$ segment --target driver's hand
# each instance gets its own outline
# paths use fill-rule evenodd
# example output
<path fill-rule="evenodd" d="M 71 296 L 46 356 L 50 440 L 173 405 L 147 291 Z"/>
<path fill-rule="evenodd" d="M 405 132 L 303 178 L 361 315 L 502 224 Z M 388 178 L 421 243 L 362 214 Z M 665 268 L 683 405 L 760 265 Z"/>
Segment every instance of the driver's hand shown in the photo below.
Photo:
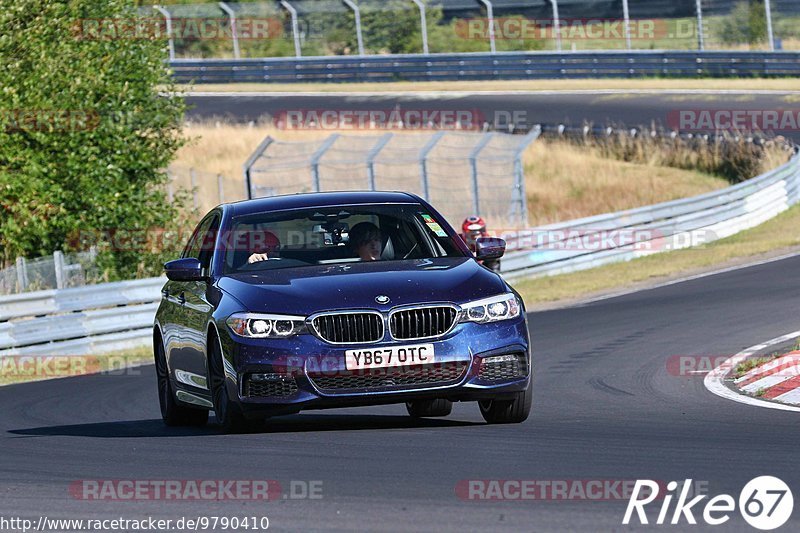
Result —
<path fill-rule="evenodd" d="M 269 258 L 267 253 L 254 253 L 249 256 L 249 257 L 247 261 L 248 264 L 251 264 L 257 262 L 268 260 Z"/>

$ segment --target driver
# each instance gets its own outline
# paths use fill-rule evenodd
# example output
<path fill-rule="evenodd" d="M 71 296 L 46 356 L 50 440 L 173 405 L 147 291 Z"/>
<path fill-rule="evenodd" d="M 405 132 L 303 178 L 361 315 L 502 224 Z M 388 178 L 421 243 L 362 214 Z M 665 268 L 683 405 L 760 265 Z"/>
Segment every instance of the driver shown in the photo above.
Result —
<path fill-rule="evenodd" d="M 375 224 L 368 222 L 361 222 L 352 227 L 349 231 L 349 242 L 351 246 L 362 261 L 375 261 L 380 260 L 382 251 L 382 234 L 379 228 Z"/>
<path fill-rule="evenodd" d="M 261 232 L 258 242 L 253 244 L 253 252 L 248 258 L 247 263 L 249 264 L 270 259 L 270 253 L 275 253 L 280 247 L 280 241 L 274 233 L 265 230 Z"/>

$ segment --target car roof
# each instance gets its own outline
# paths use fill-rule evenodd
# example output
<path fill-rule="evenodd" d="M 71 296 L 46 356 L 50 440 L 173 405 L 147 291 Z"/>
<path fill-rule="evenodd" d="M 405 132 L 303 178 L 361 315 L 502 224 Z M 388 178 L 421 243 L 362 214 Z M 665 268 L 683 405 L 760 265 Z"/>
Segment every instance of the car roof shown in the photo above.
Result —
<path fill-rule="evenodd" d="M 338 192 L 302 193 L 261 198 L 236 202 L 225 206 L 233 217 L 273 211 L 321 207 L 330 207 L 342 205 L 395 203 L 417 203 L 421 200 L 412 194 L 401 192 L 351 191 Z"/>

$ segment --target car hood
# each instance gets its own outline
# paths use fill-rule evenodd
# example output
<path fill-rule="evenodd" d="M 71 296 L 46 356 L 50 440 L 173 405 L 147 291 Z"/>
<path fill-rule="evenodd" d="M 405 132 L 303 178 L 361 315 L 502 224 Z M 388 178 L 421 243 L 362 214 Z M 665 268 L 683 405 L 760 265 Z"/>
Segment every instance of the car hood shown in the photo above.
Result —
<path fill-rule="evenodd" d="M 325 310 L 356 308 L 366 308 L 384 310 L 401 305 L 434 302 L 464 303 L 471 300 L 497 295 L 507 290 L 505 283 L 498 275 L 486 269 L 470 258 L 439 258 L 428 260 L 415 260 L 324 265 L 232 274 L 219 279 L 218 286 L 241 302 L 248 311 L 306 315 Z M 380 295 L 389 296 L 390 302 L 383 304 L 376 303 L 376 297 Z"/>

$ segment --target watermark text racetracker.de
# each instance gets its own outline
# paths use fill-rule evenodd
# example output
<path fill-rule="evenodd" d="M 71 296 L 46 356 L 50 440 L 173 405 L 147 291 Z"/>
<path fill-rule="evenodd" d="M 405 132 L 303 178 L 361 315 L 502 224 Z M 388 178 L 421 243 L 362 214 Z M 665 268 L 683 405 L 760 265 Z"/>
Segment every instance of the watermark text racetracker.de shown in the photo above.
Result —
<path fill-rule="evenodd" d="M 290 109 L 277 112 L 273 118 L 274 125 L 279 129 L 294 130 L 339 130 L 344 129 L 367 130 L 478 130 L 483 128 L 486 121 L 484 114 L 478 109 L 406 109 L 397 107 L 385 109 Z"/>
<path fill-rule="evenodd" d="M 159 39 L 166 40 L 171 37 L 177 40 L 193 41 L 208 40 L 232 40 L 236 31 L 235 37 L 240 40 L 260 40 L 281 38 L 283 31 L 283 22 L 277 18 L 237 17 L 235 27 L 228 19 L 220 17 L 171 17 L 169 23 L 163 18 L 134 17 L 130 18 L 91 18 L 75 20 L 71 26 L 72 34 L 77 40 L 98 41 L 129 40 L 150 40 Z"/>
<path fill-rule="evenodd" d="M 95 531 L 118 532 L 141 531 L 265 531 L 271 526 L 268 516 L 222 516 L 208 515 L 206 516 L 183 517 L 171 519 L 158 518 L 150 516 L 143 518 L 126 518 L 122 517 L 85 519 L 77 518 L 57 518 L 42 516 L 36 518 L 12 517 L 0 516 L 0 532 L 26 532 Z"/>
<path fill-rule="evenodd" d="M 480 18 L 462 19 L 456 22 L 454 29 L 458 37 L 469 40 L 487 41 L 493 36 L 495 40 L 539 40 L 559 38 L 571 41 L 615 41 L 629 38 L 633 40 L 678 39 L 694 38 L 696 31 L 696 24 L 692 21 L 687 23 L 662 19 L 645 18 L 641 19 L 630 19 L 626 25 L 625 20 L 620 18 L 569 18 L 549 19 L 545 18 L 535 19 L 516 16 L 517 17 Z"/>
<path fill-rule="evenodd" d="M 290 480 L 287 485 L 277 480 L 262 479 L 87 479 L 74 481 L 69 485 L 68 492 L 73 499 L 84 501 L 151 501 L 172 502 L 195 501 L 261 501 L 265 502 L 281 500 L 319 500 L 323 498 L 323 482 L 319 480 Z"/>
<path fill-rule="evenodd" d="M 105 372 L 110 375 L 141 375 L 141 370 L 136 367 L 132 367 L 129 359 L 121 355 L 94 356 L 94 355 L 13 355 L 0 357 L 0 380 L 37 379 L 47 379 L 78 376 L 101 372 Z"/>
<path fill-rule="evenodd" d="M 668 231 L 643 226 L 609 229 L 600 227 L 538 228 L 489 228 L 487 236 L 502 238 L 507 242 L 507 251 L 532 250 L 561 250 L 592 251 L 611 248 L 659 251 L 702 246 L 718 238 L 712 230 L 672 228 Z M 104 230 L 81 230 L 68 235 L 68 242 L 73 249 L 87 249 L 93 246 L 102 250 L 123 251 L 140 250 L 180 252 L 191 233 L 187 231 L 174 232 L 158 228 L 140 229 L 113 228 Z M 274 233 L 268 229 L 254 230 L 239 230 L 207 235 L 203 245 L 205 249 L 210 250 L 217 246 L 224 250 L 257 251 L 262 249 L 313 244 L 323 238 L 319 232 L 292 230 Z"/>
<path fill-rule="evenodd" d="M 456 484 L 455 491 L 457 498 L 466 501 L 588 501 L 616 501 L 627 500 L 633 495 L 637 480 L 631 479 L 464 479 Z M 704 485 L 697 485 L 697 490 L 704 490 Z M 658 496 L 658 486 L 655 487 L 655 496 Z"/>
<path fill-rule="evenodd" d="M 667 126 L 674 130 L 689 132 L 707 132 L 711 131 L 728 132 L 755 132 L 786 131 L 800 131 L 800 109 L 767 109 L 763 108 L 747 109 L 708 109 L 674 109 L 667 113 Z"/>

